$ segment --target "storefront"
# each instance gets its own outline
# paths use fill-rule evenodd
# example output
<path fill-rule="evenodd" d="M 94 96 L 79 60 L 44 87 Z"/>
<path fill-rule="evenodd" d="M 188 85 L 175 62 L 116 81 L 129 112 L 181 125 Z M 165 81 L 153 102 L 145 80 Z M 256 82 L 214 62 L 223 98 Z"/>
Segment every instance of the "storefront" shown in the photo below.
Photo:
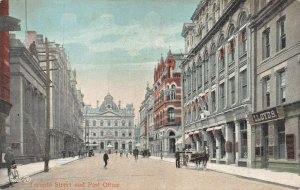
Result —
<path fill-rule="evenodd" d="M 299 103 L 280 106 L 275 107 L 251 114 L 249 117 L 250 124 L 255 130 L 255 145 L 253 141 L 252 147 L 255 151 L 254 166 L 257 168 L 266 168 L 271 170 L 292 172 L 297 173 L 299 172 L 299 158 L 297 155 L 299 148 L 299 126 L 300 122 L 299 117 L 299 107 L 300 103 Z"/>

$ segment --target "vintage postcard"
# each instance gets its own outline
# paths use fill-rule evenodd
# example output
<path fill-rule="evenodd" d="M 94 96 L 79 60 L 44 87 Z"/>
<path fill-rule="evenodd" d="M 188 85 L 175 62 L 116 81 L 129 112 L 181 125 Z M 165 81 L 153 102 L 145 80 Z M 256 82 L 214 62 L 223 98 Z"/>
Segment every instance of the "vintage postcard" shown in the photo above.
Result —
<path fill-rule="evenodd" d="M 187 190 L 208 189 L 235 190 L 246 189 L 300 189 L 300 23 L 300 0 L 58 0 L 0 0 L 0 189 L 31 190 Z"/>

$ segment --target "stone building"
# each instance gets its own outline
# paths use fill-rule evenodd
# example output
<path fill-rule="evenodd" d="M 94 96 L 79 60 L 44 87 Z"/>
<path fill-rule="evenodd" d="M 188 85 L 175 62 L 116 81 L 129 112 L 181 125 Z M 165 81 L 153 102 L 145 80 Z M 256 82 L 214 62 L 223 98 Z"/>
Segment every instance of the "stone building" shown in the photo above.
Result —
<path fill-rule="evenodd" d="M 202 0 L 198 5 L 191 18 L 192 23 L 185 23 L 183 27 L 182 34 L 185 40 L 186 57 L 182 64 L 183 86 L 183 120 L 186 135 L 191 142 L 192 148 L 198 151 L 205 146 L 209 146 L 210 162 L 225 164 L 236 164 L 239 166 L 251 166 L 251 149 L 249 145 L 251 144 L 251 128 L 247 115 L 253 111 L 253 89 L 251 88 L 253 83 L 253 66 L 250 62 L 250 44 L 249 39 L 250 33 L 249 26 L 251 9 L 252 5 L 250 1 Z"/>
<path fill-rule="evenodd" d="M 160 63 L 158 63 L 155 69 L 154 74 L 153 94 L 154 102 L 154 126 L 155 130 L 154 134 L 154 140 L 156 145 L 155 152 L 162 152 L 165 156 L 169 155 L 173 155 L 176 149 L 176 141 L 180 138 L 182 134 L 181 127 L 181 75 L 179 67 L 182 58 L 182 54 L 172 54 L 170 50 L 165 60 L 161 57 Z"/>
<path fill-rule="evenodd" d="M 61 156 L 61 152 L 64 150 L 68 153 L 74 152 L 77 153 L 83 145 L 83 131 L 81 127 L 83 120 L 83 116 L 82 109 L 84 105 L 83 100 L 83 95 L 80 90 L 78 90 L 76 79 L 76 72 L 72 68 L 67 56 L 64 48 L 60 44 L 49 43 L 50 59 L 50 78 L 51 82 L 50 95 L 50 154 L 51 158 L 56 158 Z M 26 46 L 31 49 L 31 53 L 37 57 L 43 70 L 46 71 L 46 66 L 45 59 L 46 61 L 45 50 L 45 43 L 43 35 L 39 34 L 34 31 L 27 31 Z M 30 48 L 34 41 L 36 49 L 35 51 Z"/>
<path fill-rule="evenodd" d="M 250 122 L 255 135 L 252 146 L 253 152 L 252 160 L 257 168 L 264 168 L 283 171 L 295 172 L 299 173 L 299 159 L 298 155 L 300 148 L 300 142 L 299 138 L 300 132 L 300 90 L 299 86 L 300 82 L 300 43 L 299 39 L 300 33 L 299 22 L 300 12 L 300 1 L 288 0 L 265 1 L 255 1 L 255 8 L 250 27 L 252 31 L 251 35 L 253 39 L 251 46 L 252 48 L 253 63 L 256 67 L 256 71 L 255 90 L 253 94 L 255 98 L 255 112 L 249 115 Z"/>
<path fill-rule="evenodd" d="M 11 108 L 10 97 L 10 55 L 9 48 L 10 50 L 9 35 L 9 31 L 19 31 L 20 29 L 19 20 L 15 18 L 9 16 L 9 0 L 2 0 L 0 3 L 0 61 L 0 156 L 4 155 L 6 151 L 7 146 L 6 139 L 6 135 L 10 135 L 10 128 L 6 125 L 6 121 L 8 120 L 7 116 L 8 116 Z M 4 166 L 0 158 L 0 168 Z"/>
<path fill-rule="evenodd" d="M 153 94 L 153 90 L 149 88 L 149 84 L 147 84 L 145 98 L 141 104 L 140 111 L 139 109 L 140 119 L 140 127 L 142 131 L 141 138 L 141 143 L 142 147 L 141 148 L 145 150 L 150 150 L 150 151 L 152 155 L 158 153 L 157 146 L 155 145 L 157 145 L 154 140 L 155 135 L 154 126 L 154 118 L 153 120 L 154 113 L 154 109 L 153 111 L 154 105 Z"/>
<path fill-rule="evenodd" d="M 13 34 L 10 41 L 10 71 L 11 81 L 10 85 L 11 91 L 11 104 L 13 105 L 9 116 L 10 120 L 8 123 L 10 126 L 10 133 L 7 137 L 7 143 L 10 145 L 14 152 L 18 163 L 27 163 L 42 160 L 44 156 L 45 146 L 46 118 L 46 94 L 45 87 L 47 83 L 46 73 L 42 71 L 40 64 L 37 58 L 31 54 L 31 53 L 20 40 L 15 38 Z"/>
<path fill-rule="evenodd" d="M 85 106 L 83 110 L 84 118 L 84 122 L 82 127 L 84 131 L 84 137 L 87 149 L 93 149 L 97 152 L 108 150 L 110 151 L 110 153 L 121 150 L 126 151 L 132 151 L 134 147 L 133 141 L 134 139 L 133 132 L 134 134 L 134 109 L 133 104 L 128 104 L 122 109 L 120 100 L 117 105 L 114 101 L 112 96 L 108 93 L 108 94 L 104 99 L 99 108 L 98 102 L 96 108 L 89 106 Z"/>

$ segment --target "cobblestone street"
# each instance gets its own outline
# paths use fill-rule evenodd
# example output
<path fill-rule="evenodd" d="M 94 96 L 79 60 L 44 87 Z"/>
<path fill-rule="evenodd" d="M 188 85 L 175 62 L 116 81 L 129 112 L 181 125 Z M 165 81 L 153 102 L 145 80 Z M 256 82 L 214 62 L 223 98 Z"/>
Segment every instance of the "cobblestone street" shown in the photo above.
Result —
<path fill-rule="evenodd" d="M 136 163 L 132 156 L 120 158 L 120 155 L 111 154 L 107 170 L 103 166 L 102 155 L 84 159 L 51 169 L 49 173 L 41 173 L 31 177 L 31 183 L 27 183 L 20 182 L 10 189 L 23 190 L 39 190 L 44 189 L 55 190 L 59 189 L 70 190 L 118 189 L 119 190 L 161 190 L 168 189 L 172 190 L 203 189 L 213 190 L 218 189 L 238 190 L 243 189 L 247 189 L 251 190 L 256 189 L 276 189 L 280 190 L 289 188 L 245 179 L 211 171 L 198 171 L 192 168 L 183 168 L 177 169 L 173 163 L 163 161 L 144 158 L 139 158 Z"/>

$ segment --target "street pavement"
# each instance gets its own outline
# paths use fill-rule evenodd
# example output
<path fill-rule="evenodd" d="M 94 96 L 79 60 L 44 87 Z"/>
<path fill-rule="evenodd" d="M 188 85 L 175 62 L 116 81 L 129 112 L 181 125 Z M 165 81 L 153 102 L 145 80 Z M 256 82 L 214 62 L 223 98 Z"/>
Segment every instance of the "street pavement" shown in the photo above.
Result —
<path fill-rule="evenodd" d="M 222 164 L 208 163 L 206 169 L 222 173 L 233 175 L 250 179 L 260 181 L 276 184 L 289 187 L 293 187 L 298 188 L 300 189 L 300 177 L 298 174 L 286 172 L 277 172 L 265 169 L 252 168 L 244 167 L 238 167 L 235 165 L 226 165 Z M 175 165 L 175 158 L 163 158 L 164 161 L 170 162 L 174 162 Z M 195 164 L 191 163 L 190 162 L 188 167 L 190 167 L 195 168 Z M 156 157 L 152 157 L 150 158 L 159 160 L 160 158 Z"/>
<path fill-rule="evenodd" d="M 97 189 L 140 190 L 193 190 L 202 189 L 213 190 L 217 189 L 226 190 L 254 189 L 263 190 L 267 189 L 278 190 L 290 189 L 292 188 L 247 179 L 210 170 L 197 170 L 193 167 L 183 168 L 175 168 L 175 165 L 171 159 L 159 160 L 155 158 L 139 158 L 136 162 L 132 156 L 120 158 L 120 155 L 111 154 L 109 160 L 107 169 L 104 168 L 104 164 L 102 159 L 102 155 L 98 155 L 91 157 L 75 161 L 73 160 L 69 163 L 64 165 L 58 164 L 52 167 L 48 173 L 43 172 L 30 177 L 31 181 L 29 183 L 22 182 L 16 183 L 12 189 L 17 190 L 56 190 L 60 189 L 69 190 L 93 190 Z M 20 173 L 23 172 L 19 166 Z M 3 175 L 0 176 L 2 180 Z"/>

